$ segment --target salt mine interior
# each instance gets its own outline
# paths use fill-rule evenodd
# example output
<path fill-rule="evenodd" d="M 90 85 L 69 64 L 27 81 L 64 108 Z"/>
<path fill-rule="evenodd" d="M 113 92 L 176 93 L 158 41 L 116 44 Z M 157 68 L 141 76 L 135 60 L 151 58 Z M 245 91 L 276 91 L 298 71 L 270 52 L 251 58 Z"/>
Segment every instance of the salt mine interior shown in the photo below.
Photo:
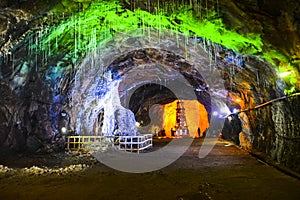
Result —
<path fill-rule="evenodd" d="M 0 199 L 205 199 L 298 199 L 300 194 L 300 4 L 297 0 L 69 0 L 0 0 Z"/>

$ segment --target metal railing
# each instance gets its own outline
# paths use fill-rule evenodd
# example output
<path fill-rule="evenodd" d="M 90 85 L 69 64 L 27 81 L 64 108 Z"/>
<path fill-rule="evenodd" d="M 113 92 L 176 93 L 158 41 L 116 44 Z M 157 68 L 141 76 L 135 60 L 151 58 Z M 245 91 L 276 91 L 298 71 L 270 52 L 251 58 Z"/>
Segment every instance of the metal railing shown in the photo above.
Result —
<path fill-rule="evenodd" d="M 123 151 L 127 151 L 140 153 L 140 151 L 142 151 L 151 147 L 152 147 L 152 134 L 144 134 L 146 135 L 132 136 L 67 136 L 66 139 L 66 150 L 77 151 L 81 150 L 84 151 L 89 151 L 94 150 L 92 151 L 103 150 L 103 151 L 106 149 L 110 146 L 116 147 L 120 150 Z"/>
<path fill-rule="evenodd" d="M 110 139 L 103 136 L 67 136 L 66 141 L 66 150 L 73 150 L 71 151 L 78 150 L 97 150 L 106 146 L 110 143 L 112 143 L 107 139 Z"/>
<path fill-rule="evenodd" d="M 124 151 L 136 152 L 139 153 L 139 152 L 149 148 L 152 147 L 152 134 L 144 134 L 146 135 L 134 136 L 120 136 L 118 140 L 118 149 Z"/>

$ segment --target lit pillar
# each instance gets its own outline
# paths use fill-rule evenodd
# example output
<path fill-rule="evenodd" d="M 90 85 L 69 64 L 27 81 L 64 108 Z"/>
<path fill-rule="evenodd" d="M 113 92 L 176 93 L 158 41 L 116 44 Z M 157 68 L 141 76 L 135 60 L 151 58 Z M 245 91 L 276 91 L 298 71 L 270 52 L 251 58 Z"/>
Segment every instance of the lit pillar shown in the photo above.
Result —
<path fill-rule="evenodd" d="M 182 100 L 178 100 L 177 105 L 176 111 L 176 115 L 175 134 L 176 137 L 188 136 L 189 134 L 188 128 L 186 120 L 185 112 L 184 103 Z"/>

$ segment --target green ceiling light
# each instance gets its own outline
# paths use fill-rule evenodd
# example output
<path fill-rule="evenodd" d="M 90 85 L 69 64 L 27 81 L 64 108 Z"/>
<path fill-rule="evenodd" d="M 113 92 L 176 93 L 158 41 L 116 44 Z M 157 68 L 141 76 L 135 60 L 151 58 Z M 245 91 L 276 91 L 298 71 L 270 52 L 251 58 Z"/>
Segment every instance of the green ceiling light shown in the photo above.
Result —
<path fill-rule="evenodd" d="M 298 88 L 300 88 L 300 77 L 298 72 L 294 66 L 289 62 L 289 58 L 282 53 L 281 53 L 277 50 L 273 49 L 262 53 L 264 54 L 261 57 L 263 58 L 275 68 L 277 69 L 279 73 L 279 77 L 283 79 L 287 85 L 287 88 L 291 88 L 296 87 L 293 89 Z"/>
<path fill-rule="evenodd" d="M 296 87 L 294 88 L 299 88 L 300 80 L 299 74 L 297 70 L 289 63 L 283 63 L 282 61 L 279 65 L 278 69 L 279 73 L 279 77 L 283 79 L 287 85 L 287 88 Z"/>

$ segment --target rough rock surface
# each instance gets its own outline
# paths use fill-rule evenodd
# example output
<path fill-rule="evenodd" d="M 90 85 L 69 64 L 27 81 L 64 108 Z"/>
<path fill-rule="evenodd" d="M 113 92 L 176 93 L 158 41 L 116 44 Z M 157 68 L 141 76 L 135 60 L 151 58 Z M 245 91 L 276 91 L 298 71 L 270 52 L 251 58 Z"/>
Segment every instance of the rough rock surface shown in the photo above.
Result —
<path fill-rule="evenodd" d="M 77 94 L 78 99 L 72 98 L 72 86 L 76 72 L 71 57 L 61 48 L 61 53 L 50 58 L 44 55 L 37 59 L 36 49 L 30 47 L 41 32 L 41 27 L 47 27 L 52 15 L 46 13 L 56 3 L 63 9 L 67 11 L 74 9 L 83 9 L 89 6 L 90 1 L 73 1 L 72 6 L 68 6 L 70 1 L 50 1 L 46 0 L 38 1 L 27 0 L 21 1 L 0 1 L 0 32 L 3 37 L 0 38 L 0 94 L 0 144 L 2 148 L 20 152 L 26 151 L 33 152 L 50 152 L 63 149 L 64 140 L 61 134 L 61 127 L 67 127 L 70 131 L 74 131 L 74 115 L 72 104 L 74 100 L 82 101 L 77 109 L 81 109 L 87 105 L 85 112 L 79 120 L 84 120 L 93 111 L 101 112 L 93 107 L 94 101 L 84 104 L 91 92 L 87 93 L 87 81 L 82 81 Z M 195 91 L 200 102 L 204 104 L 207 110 L 211 114 L 208 91 L 225 100 L 229 108 L 235 108 L 239 106 L 243 109 L 250 108 L 283 95 L 284 83 L 279 79 L 275 70 L 266 62 L 250 56 L 238 58 L 236 54 L 229 50 L 219 46 L 206 46 L 209 53 L 215 47 L 216 61 L 215 68 L 221 75 L 225 83 L 225 90 L 210 91 L 203 81 L 203 74 L 193 73 L 193 66 L 188 60 L 184 60 L 182 55 L 174 55 L 160 49 L 137 50 L 120 57 L 108 67 L 122 77 L 126 77 L 130 69 L 138 69 L 149 64 L 158 63 L 169 67 L 175 66 L 195 88 L 200 88 L 201 92 Z M 300 6 L 299 1 L 293 0 L 282 1 L 278 0 L 259 1 L 255 0 L 225 0 L 216 5 L 216 1 L 207 1 L 207 8 L 216 7 L 228 28 L 233 29 L 241 33 L 259 33 L 266 44 L 274 46 L 287 57 L 299 72 L 300 62 L 300 45 L 299 26 Z M 225 122 L 224 136 L 250 148 L 247 142 L 240 142 L 250 138 L 252 148 L 257 149 L 268 154 L 278 161 L 295 170 L 299 171 L 299 128 L 300 124 L 299 113 L 299 98 L 293 98 L 285 101 L 277 102 L 269 106 L 245 113 L 249 119 L 246 126 L 250 126 L 251 134 L 245 130 L 245 124 L 239 120 L 244 119 L 241 115 Z M 174 97 L 169 91 L 163 88 L 159 94 L 154 92 L 157 88 L 154 84 L 145 90 L 137 91 L 129 106 L 138 119 L 147 121 L 147 115 L 151 106 L 157 103 L 162 104 L 172 101 Z M 209 62 L 207 53 L 200 52 L 201 64 L 207 67 L 205 73 L 209 74 Z M 136 82 L 142 82 L 151 75 L 141 72 L 141 77 L 136 76 Z M 61 72 L 56 70 L 55 66 L 65 66 L 68 70 Z M 147 5 L 139 1 L 135 6 L 145 9 Z M 88 79 L 95 76 L 97 70 L 91 71 L 91 76 L 82 77 Z M 234 102 L 236 98 L 242 99 L 242 103 L 238 104 Z M 45 62 L 51 63 L 48 69 L 43 67 Z M 121 91 L 121 97 L 125 97 L 126 91 Z M 31 43 L 22 43 L 24 38 Z M 163 70 L 158 73 L 169 74 Z M 239 140 L 240 131 L 243 139 Z M 131 85 L 130 80 L 125 86 Z M 231 61 L 227 58 L 236 58 Z M 183 90 L 182 96 L 186 95 Z"/>
<path fill-rule="evenodd" d="M 119 107 L 114 113 L 119 134 L 122 135 L 137 135 L 139 134 L 137 130 L 135 116 L 134 118 L 134 113 L 130 110 L 123 107 Z"/>

